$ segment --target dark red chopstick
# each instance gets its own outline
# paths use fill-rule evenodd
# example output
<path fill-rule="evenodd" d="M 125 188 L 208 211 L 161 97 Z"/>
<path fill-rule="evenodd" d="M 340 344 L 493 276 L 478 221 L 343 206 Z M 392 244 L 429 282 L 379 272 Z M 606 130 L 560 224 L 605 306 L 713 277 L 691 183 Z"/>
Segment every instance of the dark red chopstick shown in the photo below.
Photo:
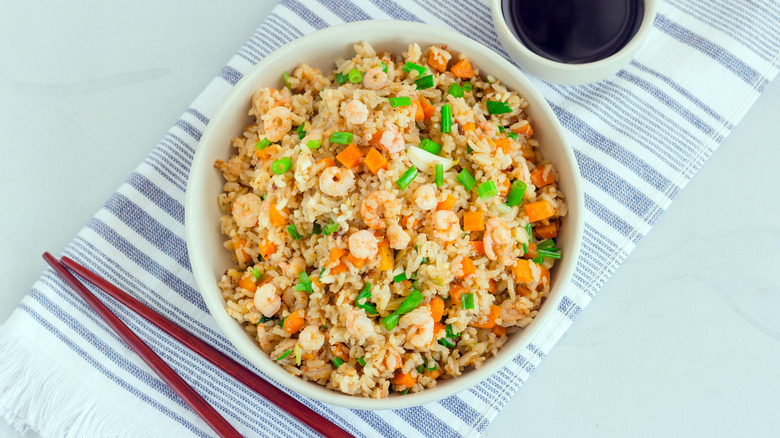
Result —
<path fill-rule="evenodd" d="M 328 437 L 350 437 L 351 435 L 343 430 L 303 404 L 249 370 L 166 318 L 88 269 L 68 257 L 62 257 L 61 262 L 66 266 L 124 305 L 137 313 L 210 362 L 237 380 L 246 385 L 265 398 L 316 431 Z"/>
<path fill-rule="evenodd" d="M 204 399 L 165 362 L 101 302 L 53 256 L 47 252 L 43 254 L 44 260 L 67 282 L 96 313 L 140 356 L 143 361 L 213 429 L 222 437 L 241 437 L 240 433 L 235 429 Z"/>

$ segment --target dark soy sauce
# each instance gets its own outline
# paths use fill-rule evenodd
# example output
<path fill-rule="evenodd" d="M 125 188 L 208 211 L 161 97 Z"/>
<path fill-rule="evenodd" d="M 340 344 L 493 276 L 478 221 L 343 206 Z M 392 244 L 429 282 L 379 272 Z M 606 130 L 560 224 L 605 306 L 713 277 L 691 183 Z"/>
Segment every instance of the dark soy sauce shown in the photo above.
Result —
<path fill-rule="evenodd" d="M 509 27 L 518 39 L 529 49 L 539 55 L 554 61 L 574 64 L 592 62 L 607 58 L 622 49 L 638 31 L 644 14 L 644 0 L 502 0 L 503 13 Z"/>

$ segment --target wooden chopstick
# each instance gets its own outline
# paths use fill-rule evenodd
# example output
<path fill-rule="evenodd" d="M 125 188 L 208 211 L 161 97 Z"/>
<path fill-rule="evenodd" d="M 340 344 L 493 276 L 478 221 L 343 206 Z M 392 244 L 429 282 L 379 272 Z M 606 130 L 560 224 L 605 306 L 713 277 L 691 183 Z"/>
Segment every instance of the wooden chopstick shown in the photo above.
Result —
<path fill-rule="evenodd" d="M 268 382 L 240 364 L 169 320 L 98 275 L 68 257 L 62 257 L 61 263 L 127 307 L 134 311 L 183 344 L 240 382 L 244 384 L 274 404 L 313 429 L 327 437 L 348 437 L 352 436 L 305 405 Z"/>
<path fill-rule="evenodd" d="M 54 257 L 47 252 L 43 254 L 43 258 L 82 298 L 141 358 L 163 381 L 215 431 L 222 437 L 241 437 L 240 433 L 235 429 L 204 399 L 146 344 L 100 301 Z"/>

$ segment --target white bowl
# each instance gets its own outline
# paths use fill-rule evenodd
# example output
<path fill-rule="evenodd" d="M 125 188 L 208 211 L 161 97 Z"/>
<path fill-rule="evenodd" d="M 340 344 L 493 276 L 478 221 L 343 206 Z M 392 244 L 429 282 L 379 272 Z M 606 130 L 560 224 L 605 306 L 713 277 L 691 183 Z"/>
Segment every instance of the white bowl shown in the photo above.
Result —
<path fill-rule="evenodd" d="M 564 85 L 578 85 L 596 82 L 611 76 L 631 61 L 644 42 L 652 26 L 657 10 L 657 0 L 644 0 L 644 12 L 639 30 L 623 48 L 614 54 L 604 59 L 590 63 L 572 64 L 553 61 L 537 54 L 526 47 L 515 35 L 507 25 L 502 9 L 502 0 L 491 0 L 491 8 L 495 30 L 504 48 L 513 60 L 522 68 L 529 73 L 543 80 Z"/>
<path fill-rule="evenodd" d="M 394 409 L 418 405 L 440 399 L 466 389 L 491 375 L 526 347 L 535 333 L 552 317 L 575 268 L 581 241 L 584 205 L 579 173 L 573 152 L 567 145 L 561 128 L 550 107 L 524 76 L 505 59 L 478 43 L 452 31 L 418 23 L 398 21 L 363 21 L 327 28 L 302 37 L 278 49 L 249 71 L 235 86 L 216 111 L 203 134 L 191 167 L 186 196 L 186 238 L 191 265 L 200 291 L 212 315 L 223 332 L 240 353 L 272 379 L 297 393 L 323 402 L 355 409 Z M 551 294 L 534 322 L 523 331 L 511 337 L 496 357 L 491 358 L 479 369 L 469 371 L 457 378 L 443 381 L 435 388 L 404 396 L 394 395 L 384 399 L 370 399 L 343 394 L 289 374 L 258 347 L 237 322 L 226 313 L 222 296 L 217 284 L 225 269 L 233 265 L 229 252 L 224 249 L 219 223 L 220 215 L 216 202 L 223 184 L 223 176 L 211 166 L 216 159 L 228 160 L 232 153 L 231 139 L 241 134 L 244 126 L 252 122 L 248 113 L 252 92 L 263 86 L 281 88 L 282 73 L 304 63 L 329 71 L 334 67 L 334 59 L 354 57 L 353 44 L 362 40 L 369 41 L 377 51 L 389 51 L 399 54 L 415 41 L 422 47 L 440 43 L 447 44 L 449 50 L 467 53 L 475 65 L 503 81 L 507 87 L 519 91 L 530 103 L 527 111 L 534 119 L 534 129 L 545 157 L 550 159 L 560 173 L 560 189 L 565 193 L 569 208 L 569 215 L 564 219 L 558 241 L 564 255 L 563 259 L 553 270 Z"/>

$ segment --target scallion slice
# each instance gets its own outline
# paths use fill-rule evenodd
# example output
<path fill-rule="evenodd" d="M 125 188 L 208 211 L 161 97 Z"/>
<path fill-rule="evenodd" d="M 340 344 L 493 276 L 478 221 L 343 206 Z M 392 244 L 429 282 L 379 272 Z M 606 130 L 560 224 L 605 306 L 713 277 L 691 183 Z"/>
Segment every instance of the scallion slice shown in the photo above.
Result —
<path fill-rule="evenodd" d="M 423 139 L 418 146 L 420 148 L 432 154 L 437 155 L 441 152 L 442 146 L 439 144 L 429 139 Z"/>
<path fill-rule="evenodd" d="M 551 249 L 555 247 L 555 243 L 553 239 L 547 239 L 537 244 L 537 248 L 540 249 Z"/>
<path fill-rule="evenodd" d="M 507 137 L 513 139 L 513 140 L 517 140 L 517 135 L 516 133 L 512 131 L 508 131 L 506 134 Z"/>
<path fill-rule="evenodd" d="M 528 248 L 526 243 L 524 243 L 522 244 L 523 250 L 523 255 L 526 255 L 528 252 Z"/>
<path fill-rule="evenodd" d="M 366 282 L 364 286 L 355 300 L 356 306 L 365 310 L 369 314 L 373 315 L 378 313 L 375 306 L 367 301 L 371 296 L 371 282 Z"/>
<path fill-rule="evenodd" d="M 434 82 L 433 75 L 427 75 L 415 80 L 415 84 L 417 89 L 420 90 L 431 88 L 434 86 Z"/>
<path fill-rule="evenodd" d="M 394 313 L 400 314 L 402 315 L 410 312 L 416 308 L 421 304 L 423 297 L 421 293 L 418 290 L 414 289 L 411 292 Z"/>
<path fill-rule="evenodd" d="M 446 336 L 453 339 L 459 336 L 460 335 L 459 331 L 458 333 L 454 332 L 454 328 L 453 328 L 452 324 L 448 324 L 445 326 L 445 330 Z"/>
<path fill-rule="evenodd" d="M 299 126 L 298 126 L 296 130 L 294 131 L 299 135 L 299 139 L 303 139 L 305 137 L 306 133 L 304 130 L 304 126 L 303 124 Z"/>
<path fill-rule="evenodd" d="M 457 180 L 465 187 L 467 191 L 471 191 L 475 185 L 476 185 L 477 181 L 471 174 L 468 170 L 464 168 L 457 176 Z"/>
<path fill-rule="evenodd" d="M 473 309 L 474 309 L 475 305 L 474 300 L 474 294 L 472 293 L 464 293 L 461 295 L 461 299 L 462 309 L 466 310 Z"/>
<path fill-rule="evenodd" d="M 322 228 L 320 224 L 316 222 L 314 222 L 312 226 L 312 234 L 316 234 L 314 235 L 321 234 L 322 232 Z"/>
<path fill-rule="evenodd" d="M 457 346 L 456 345 L 454 341 L 450 339 L 445 337 L 446 338 L 440 338 L 438 342 L 442 345 L 443 345 L 451 349 L 453 349 Z"/>
<path fill-rule="evenodd" d="M 449 87 L 448 89 L 448 93 L 454 97 L 459 98 L 464 96 L 464 91 L 462 87 L 456 83 L 452 83 Z"/>
<path fill-rule="evenodd" d="M 365 356 L 364 356 L 357 359 L 358 364 L 359 364 L 364 367 L 366 366 Z"/>
<path fill-rule="evenodd" d="M 285 85 L 286 88 L 291 89 L 291 86 L 289 80 L 289 72 L 285 71 L 283 74 L 283 77 Z"/>
<path fill-rule="evenodd" d="M 348 75 L 342 73 L 338 73 L 335 78 L 338 85 L 342 85 L 348 81 Z"/>
<path fill-rule="evenodd" d="M 273 320 L 275 318 L 269 317 L 267 317 L 263 315 L 263 316 L 260 317 L 258 324 L 262 324 Z"/>
<path fill-rule="evenodd" d="M 405 272 L 403 272 L 399 274 L 395 276 L 394 275 L 393 281 L 394 279 L 394 283 L 398 283 L 407 280 L 407 278 Z"/>
<path fill-rule="evenodd" d="M 410 97 L 406 96 L 399 96 L 395 97 L 389 97 L 388 100 L 392 108 L 393 107 L 403 107 L 410 106 L 412 102 Z"/>
<path fill-rule="evenodd" d="M 550 250 L 540 249 L 542 250 L 537 250 L 538 255 L 545 258 L 557 259 L 561 259 L 562 255 L 558 252 Z"/>
<path fill-rule="evenodd" d="M 271 144 L 270 140 L 268 138 L 264 138 L 255 144 L 255 148 L 259 151 L 263 150 L 265 148 Z"/>
<path fill-rule="evenodd" d="M 466 91 L 472 91 L 473 88 L 471 82 L 464 82 L 462 88 Z"/>
<path fill-rule="evenodd" d="M 417 71 L 419 74 L 421 76 L 427 72 L 426 68 L 422 66 L 412 62 L 406 62 L 402 69 L 404 72 L 409 73 L 413 70 Z"/>
<path fill-rule="evenodd" d="M 435 183 L 437 187 L 442 187 L 444 183 L 443 176 L 444 171 L 443 168 L 443 164 L 436 164 L 435 167 Z"/>
<path fill-rule="evenodd" d="M 477 188 L 478 193 L 482 200 L 486 200 L 492 198 L 498 194 L 498 190 L 495 182 L 491 180 L 481 183 Z"/>
<path fill-rule="evenodd" d="M 421 264 L 428 264 L 429 262 L 429 261 L 428 257 L 423 257 L 421 261 Z"/>
<path fill-rule="evenodd" d="M 400 319 L 401 315 L 396 313 L 394 313 L 387 316 L 381 320 L 381 324 L 384 326 L 387 331 L 392 331 L 398 323 L 399 319 Z"/>
<path fill-rule="evenodd" d="M 499 101 L 494 101 L 488 100 L 486 103 L 486 108 L 489 114 L 501 114 L 508 113 L 512 112 L 512 110 L 508 103 Z"/>
<path fill-rule="evenodd" d="M 337 357 L 333 357 L 332 361 L 336 368 L 338 368 L 345 363 L 344 362 L 342 359 L 341 359 Z"/>
<path fill-rule="evenodd" d="M 333 132 L 330 137 L 330 143 L 346 144 L 347 145 L 351 143 L 353 139 L 353 134 L 350 132 Z"/>
<path fill-rule="evenodd" d="M 425 366 L 421 364 L 422 365 L 417 366 L 416 369 L 418 373 L 419 374 L 423 374 L 425 371 Z"/>
<path fill-rule="evenodd" d="M 339 225 L 340 224 L 336 223 L 332 218 L 329 223 L 323 227 L 322 232 L 325 235 L 329 235 L 339 230 Z"/>
<path fill-rule="evenodd" d="M 348 79 L 350 83 L 357 84 L 361 82 L 362 82 L 363 77 L 363 73 L 361 73 L 358 69 L 354 68 L 348 72 Z"/>
<path fill-rule="evenodd" d="M 253 267 L 249 269 L 251 273 L 258 282 L 262 277 L 263 275 L 261 271 Z"/>
<path fill-rule="evenodd" d="M 402 175 L 396 182 L 396 183 L 400 190 L 404 190 L 414 179 L 417 175 L 417 168 L 412 164 Z"/>
<path fill-rule="evenodd" d="M 288 349 L 281 355 L 276 359 L 274 360 L 279 361 L 280 361 L 289 355 L 292 351 L 292 349 Z"/>
<path fill-rule="evenodd" d="M 388 72 L 388 68 L 387 64 L 383 61 L 384 62 L 381 62 L 379 66 L 380 66 L 383 72 L 386 73 Z"/>
<path fill-rule="evenodd" d="M 301 240 L 303 237 L 297 230 L 296 226 L 293 224 L 286 226 L 287 230 L 292 239 L 297 240 Z"/>
<path fill-rule="evenodd" d="M 529 239 L 532 243 L 533 239 L 532 225 L 531 223 L 527 223 L 524 227 L 529 237 Z"/>
<path fill-rule="evenodd" d="M 507 203 L 511 206 L 516 206 L 521 204 L 525 192 L 527 188 L 527 184 L 520 180 L 515 180 L 511 185 L 507 198 Z"/>
<path fill-rule="evenodd" d="M 306 144 L 309 149 L 319 149 L 321 146 L 322 141 L 320 140 L 308 140 Z"/>
<path fill-rule="evenodd" d="M 284 174 L 286 172 L 291 169 L 292 165 L 292 159 L 289 157 L 283 157 L 273 162 L 272 169 L 275 174 L 280 175 Z"/>
<path fill-rule="evenodd" d="M 441 133 L 450 133 L 452 126 L 452 116 L 450 104 L 446 104 L 441 107 L 441 119 L 440 123 L 441 127 Z"/>

